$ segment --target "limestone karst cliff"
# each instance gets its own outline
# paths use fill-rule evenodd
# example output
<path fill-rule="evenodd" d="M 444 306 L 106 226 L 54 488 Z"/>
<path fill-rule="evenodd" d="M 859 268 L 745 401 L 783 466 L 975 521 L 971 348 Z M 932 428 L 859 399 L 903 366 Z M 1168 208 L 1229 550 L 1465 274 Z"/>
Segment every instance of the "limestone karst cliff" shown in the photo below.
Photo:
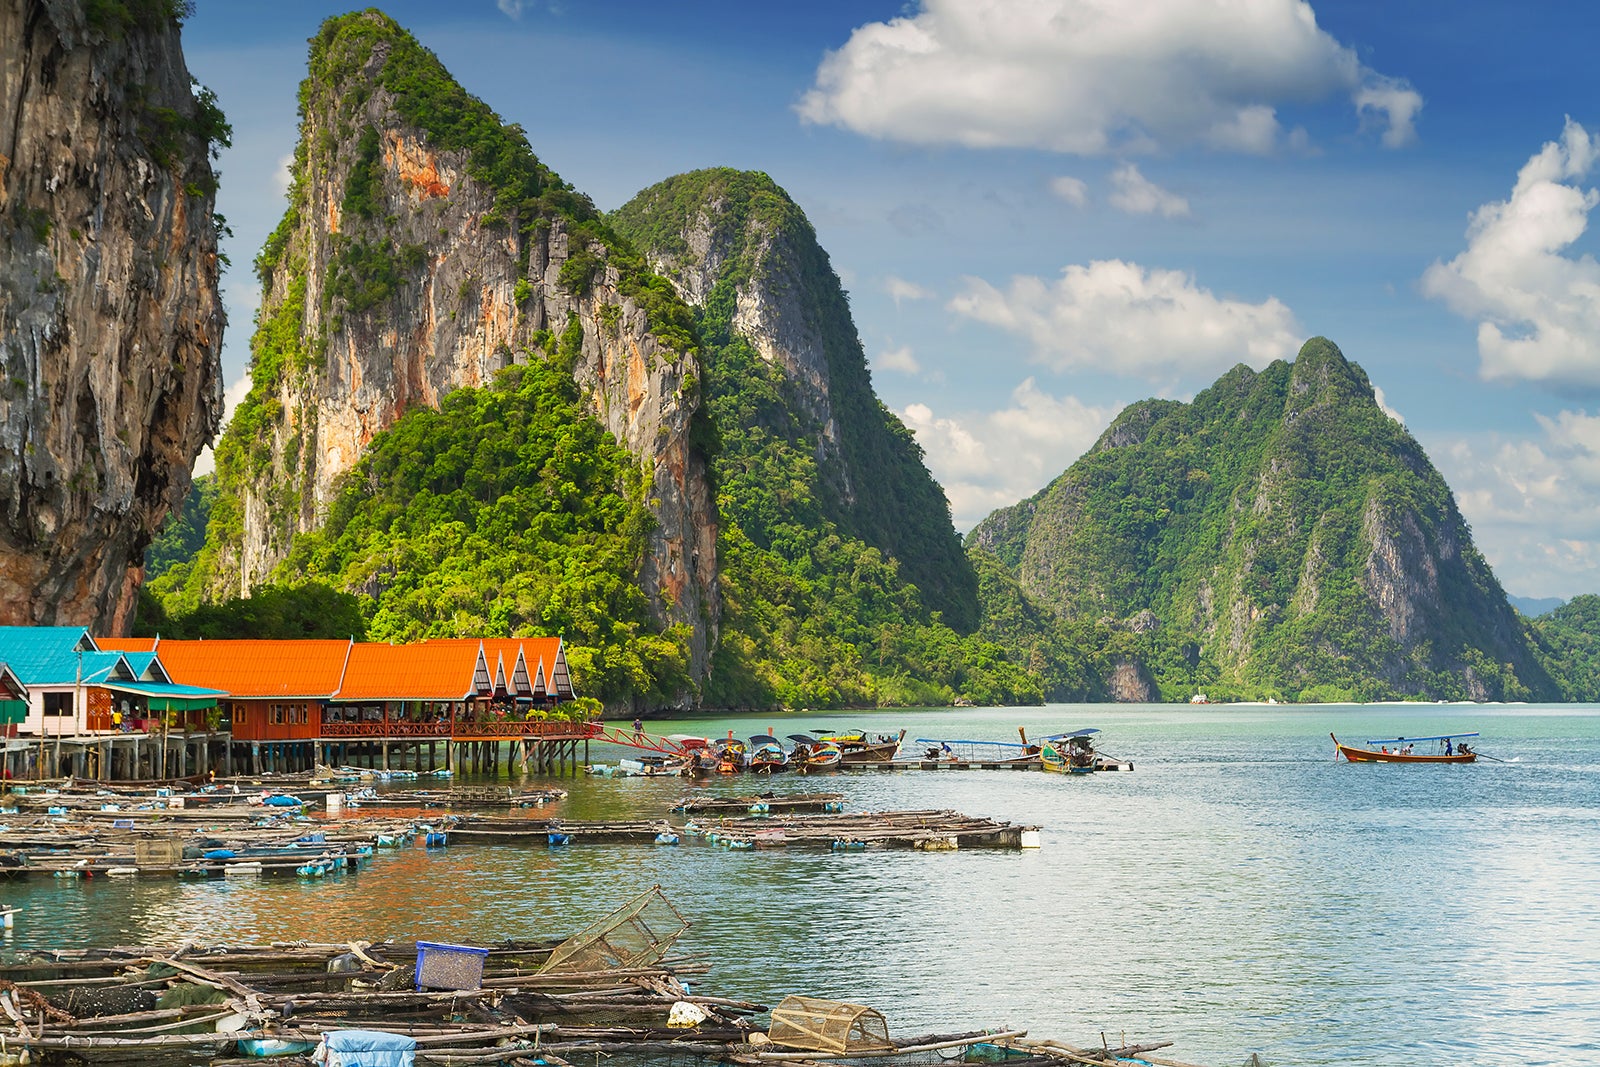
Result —
<path fill-rule="evenodd" d="M 763 448 L 782 440 L 808 455 L 807 481 L 818 515 L 795 514 L 754 486 L 724 492 L 724 502 L 752 538 L 764 545 L 775 521 L 828 522 L 897 561 L 899 573 L 917 587 L 923 603 L 957 631 L 971 631 L 978 620 L 977 582 L 952 525 L 946 497 L 925 466 L 922 453 L 908 429 L 877 398 L 844 291 L 802 210 L 769 175 L 715 167 L 675 176 L 643 191 L 610 218 L 697 311 L 708 347 L 707 373 L 717 391 L 744 393 L 743 410 L 766 385 L 733 369 L 745 349 L 755 355 L 779 396 L 765 413 L 741 415 L 740 422 L 755 420 Z"/>
<path fill-rule="evenodd" d="M 271 577 L 297 536 L 321 525 L 339 478 L 355 465 L 374 436 L 415 406 L 436 407 L 451 390 L 488 384 L 504 367 L 548 357 L 558 344 L 576 346 L 573 372 L 592 413 L 644 466 L 654 524 L 638 578 L 660 621 L 690 629 L 692 657 L 702 672 L 717 630 L 716 522 L 702 458 L 689 436 L 697 399 L 698 362 L 687 310 L 666 284 L 612 239 L 590 203 L 537 160 L 523 135 L 461 89 L 431 54 L 387 16 L 369 11 L 328 20 L 313 40 L 301 98 L 302 123 L 286 213 L 256 262 L 264 295 L 252 352 L 252 389 L 218 447 L 219 496 L 194 576 L 206 598 L 238 596 Z M 362 592 L 379 593 L 383 578 L 373 575 Z"/>
<path fill-rule="evenodd" d="M 1086 455 L 1035 497 L 986 518 L 968 537 L 969 549 L 991 552 L 1009 567 L 1027 593 L 1065 618 L 1107 620 L 1158 638 L 1175 652 L 1164 682 L 1179 699 L 1186 684 L 1244 694 L 1375 699 L 1404 696 L 1475 700 L 1553 697 L 1556 690 L 1489 567 L 1477 550 L 1450 491 L 1415 439 L 1378 407 L 1366 374 L 1324 338 L 1312 338 L 1292 364 L 1278 361 L 1258 373 L 1241 364 L 1188 404 L 1150 400 L 1127 408 Z"/>
<path fill-rule="evenodd" d="M 0 0 L 0 306 L 0 624 L 87 624 L 102 633 L 121 633 L 129 622 L 145 549 L 168 514 L 189 490 L 192 461 L 215 432 L 222 408 L 219 359 L 222 331 L 211 149 L 228 131 L 208 94 L 195 88 L 182 58 L 175 5 L 161 0 L 89 6 L 72 0 Z"/>

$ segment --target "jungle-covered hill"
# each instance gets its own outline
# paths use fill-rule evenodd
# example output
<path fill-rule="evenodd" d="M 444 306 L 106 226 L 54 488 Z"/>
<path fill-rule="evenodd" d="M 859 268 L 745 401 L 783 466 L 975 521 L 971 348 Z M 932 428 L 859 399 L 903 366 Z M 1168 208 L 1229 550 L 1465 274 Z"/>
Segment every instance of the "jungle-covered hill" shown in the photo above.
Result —
<path fill-rule="evenodd" d="M 1278 361 L 1258 373 L 1241 364 L 1188 403 L 1149 400 L 1126 408 L 1088 453 L 1035 497 L 991 515 L 968 535 L 968 550 L 998 559 L 1025 593 L 1063 620 L 1096 620 L 1146 639 L 1142 665 L 1168 700 L 1201 691 L 1216 696 L 1357 700 L 1405 698 L 1499 700 L 1554 698 L 1561 690 L 1472 540 L 1449 489 L 1412 436 L 1378 406 L 1365 373 L 1325 338 L 1312 338 L 1293 363 Z"/>

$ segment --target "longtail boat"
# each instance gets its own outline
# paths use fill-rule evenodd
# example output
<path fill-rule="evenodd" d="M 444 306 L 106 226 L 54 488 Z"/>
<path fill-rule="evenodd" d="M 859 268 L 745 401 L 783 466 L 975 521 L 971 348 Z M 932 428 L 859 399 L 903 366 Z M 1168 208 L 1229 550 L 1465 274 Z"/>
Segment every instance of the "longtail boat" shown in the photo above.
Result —
<path fill-rule="evenodd" d="M 907 731 L 902 728 L 897 735 L 877 734 L 875 739 L 863 731 L 835 733 L 820 729 L 815 735 L 819 741 L 835 743 L 841 752 L 841 765 L 848 766 L 886 764 L 894 760 L 904 740 Z"/>
<path fill-rule="evenodd" d="M 1097 770 L 1097 753 L 1090 738 L 1100 731 L 1096 728 L 1086 728 L 1075 731 L 1049 736 L 1042 739 L 1040 756 L 1044 770 L 1070 774 L 1091 773 Z"/>
<path fill-rule="evenodd" d="M 1368 746 L 1379 746 L 1364 748 L 1343 744 L 1330 731 L 1330 737 L 1334 742 L 1338 755 L 1351 762 L 1419 763 L 1473 763 L 1479 755 L 1462 739 L 1479 737 L 1477 732 L 1412 738 L 1370 739 L 1364 743 Z M 1437 743 L 1433 752 L 1415 752 L 1411 749 L 1418 743 Z"/>

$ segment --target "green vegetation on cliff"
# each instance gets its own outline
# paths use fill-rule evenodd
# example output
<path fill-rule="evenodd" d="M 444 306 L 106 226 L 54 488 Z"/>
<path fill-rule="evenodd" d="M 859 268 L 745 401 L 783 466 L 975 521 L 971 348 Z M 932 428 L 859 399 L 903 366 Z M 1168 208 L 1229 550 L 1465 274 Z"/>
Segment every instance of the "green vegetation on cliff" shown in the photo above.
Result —
<path fill-rule="evenodd" d="M 1543 615 L 1525 622 L 1540 660 L 1559 685 L 1562 700 L 1600 704 L 1600 596 L 1585 593 Z"/>
<path fill-rule="evenodd" d="M 722 520 L 719 547 L 724 614 L 703 701 L 710 706 L 803 706 L 948 704 L 961 697 L 980 703 L 1036 703 L 1044 696 L 1040 679 L 998 645 L 969 634 L 978 621 L 976 580 L 961 551 L 942 492 L 923 466 L 921 452 L 907 429 L 876 399 L 843 292 L 804 214 L 766 174 L 716 169 L 681 175 L 646 190 L 611 217 L 615 228 L 680 277 L 699 265 L 688 261 L 692 232 L 708 228 L 709 257 L 721 264 L 697 313 L 703 371 L 701 425 Z M 739 303 L 751 299 L 784 306 L 788 326 L 822 354 L 831 424 L 824 426 L 814 386 L 764 358 L 734 322 Z"/>
<path fill-rule="evenodd" d="M 1324 338 L 1307 341 L 1294 365 L 1278 361 L 1258 374 L 1240 365 L 1188 404 L 1151 400 L 1125 410 L 1090 451 L 1039 495 L 982 523 L 968 538 L 1012 567 L 1024 590 L 1065 619 L 1127 619 L 1148 612 L 1141 630 L 1158 635 L 1143 661 L 1170 700 L 1202 688 L 1211 695 L 1364 701 L 1399 697 L 1520 699 L 1552 691 L 1496 581 L 1475 548 L 1448 488 L 1413 438 L 1377 406 L 1365 375 Z"/>
<path fill-rule="evenodd" d="M 679 175 L 646 189 L 612 215 L 610 222 L 654 261 L 675 264 L 680 274 L 693 269 L 688 234 L 708 227 L 709 256 L 721 264 L 698 312 L 712 417 L 727 453 L 741 458 L 718 465 L 719 491 L 729 513 L 757 545 L 768 545 L 770 528 L 787 522 L 812 526 L 824 519 L 843 536 L 865 542 L 897 561 L 901 577 L 916 587 L 924 604 L 958 632 L 970 632 L 978 623 L 977 584 L 952 525 L 945 494 L 928 472 L 913 434 L 877 398 L 846 296 L 802 209 L 765 173 L 716 168 Z M 806 387 L 765 362 L 733 324 L 738 300 L 753 298 L 765 302 L 793 348 L 820 355 L 831 425 L 821 425 Z M 787 451 L 787 458 L 767 457 L 773 467 L 759 468 L 745 458 L 763 452 L 768 444 Z"/>
<path fill-rule="evenodd" d="M 685 633 L 655 631 L 636 579 L 651 521 L 644 497 L 644 481 L 631 456 L 587 413 L 571 376 L 570 343 L 504 371 L 490 388 L 454 390 L 437 409 L 415 408 L 371 442 L 362 461 L 345 476 L 322 529 L 299 536 L 278 573 L 283 580 L 316 580 L 361 593 L 372 639 L 406 641 L 442 636 L 561 635 L 580 692 L 609 701 L 663 702 L 688 688 Z"/>

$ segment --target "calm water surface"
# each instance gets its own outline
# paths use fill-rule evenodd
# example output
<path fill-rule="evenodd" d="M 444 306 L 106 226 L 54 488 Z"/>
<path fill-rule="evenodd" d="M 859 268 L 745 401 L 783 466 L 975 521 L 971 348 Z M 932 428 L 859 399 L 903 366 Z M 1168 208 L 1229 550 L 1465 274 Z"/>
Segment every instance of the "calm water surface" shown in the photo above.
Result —
<path fill-rule="evenodd" d="M 795 991 L 875 1005 L 899 1034 L 1010 1024 L 1072 1042 L 1170 1037 L 1176 1058 L 1226 1067 L 1257 1051 L 1274 1064 L 1600 1064 L 1600 708 L 1521 706 L 1265 707 L 1059 706 L 650 723 L 652 731 L 750 735 L 772 725 L 779 735 L 821 725 L 1000 740 L 1092 725 L 1103 729 L 1101 748 L 1136 763 L 1135 773 L 1073 777 L 1001 771 L 867 773 L 762 782 L 774 791 L 842 790 L 849 811 L 942 808 L 1042 826 L 1043 849 L 1025 852 L 730 852 L 689 842 L 677 848 L 586 846 L 560 850 L 483 847 L 385 855 L 361 873 L 327 882 L 36 881 L 3 886 L 6 901 L 25 908 L 5 943 L 11 950 L 67 944 L 369 938 L 489 941 L 562 935 L 656 883 L 694 924 L 682 947 L 715 963 L 705 988 L 769 1003 Z M 1329 730 L 1348 740 L 1480 729 L 1480 752 L 1507 761 L 1461 766 L 1363 766 L 1333 762 Z M 679 779 L 564 779 L 572 796 L 547 810 L 578 820 L 660 814 L 685 791 Z M 708 788 L 735 794 L 753 783 L 734 779 Z M 594 748 L 596 762 L 622 754 Z"/>

